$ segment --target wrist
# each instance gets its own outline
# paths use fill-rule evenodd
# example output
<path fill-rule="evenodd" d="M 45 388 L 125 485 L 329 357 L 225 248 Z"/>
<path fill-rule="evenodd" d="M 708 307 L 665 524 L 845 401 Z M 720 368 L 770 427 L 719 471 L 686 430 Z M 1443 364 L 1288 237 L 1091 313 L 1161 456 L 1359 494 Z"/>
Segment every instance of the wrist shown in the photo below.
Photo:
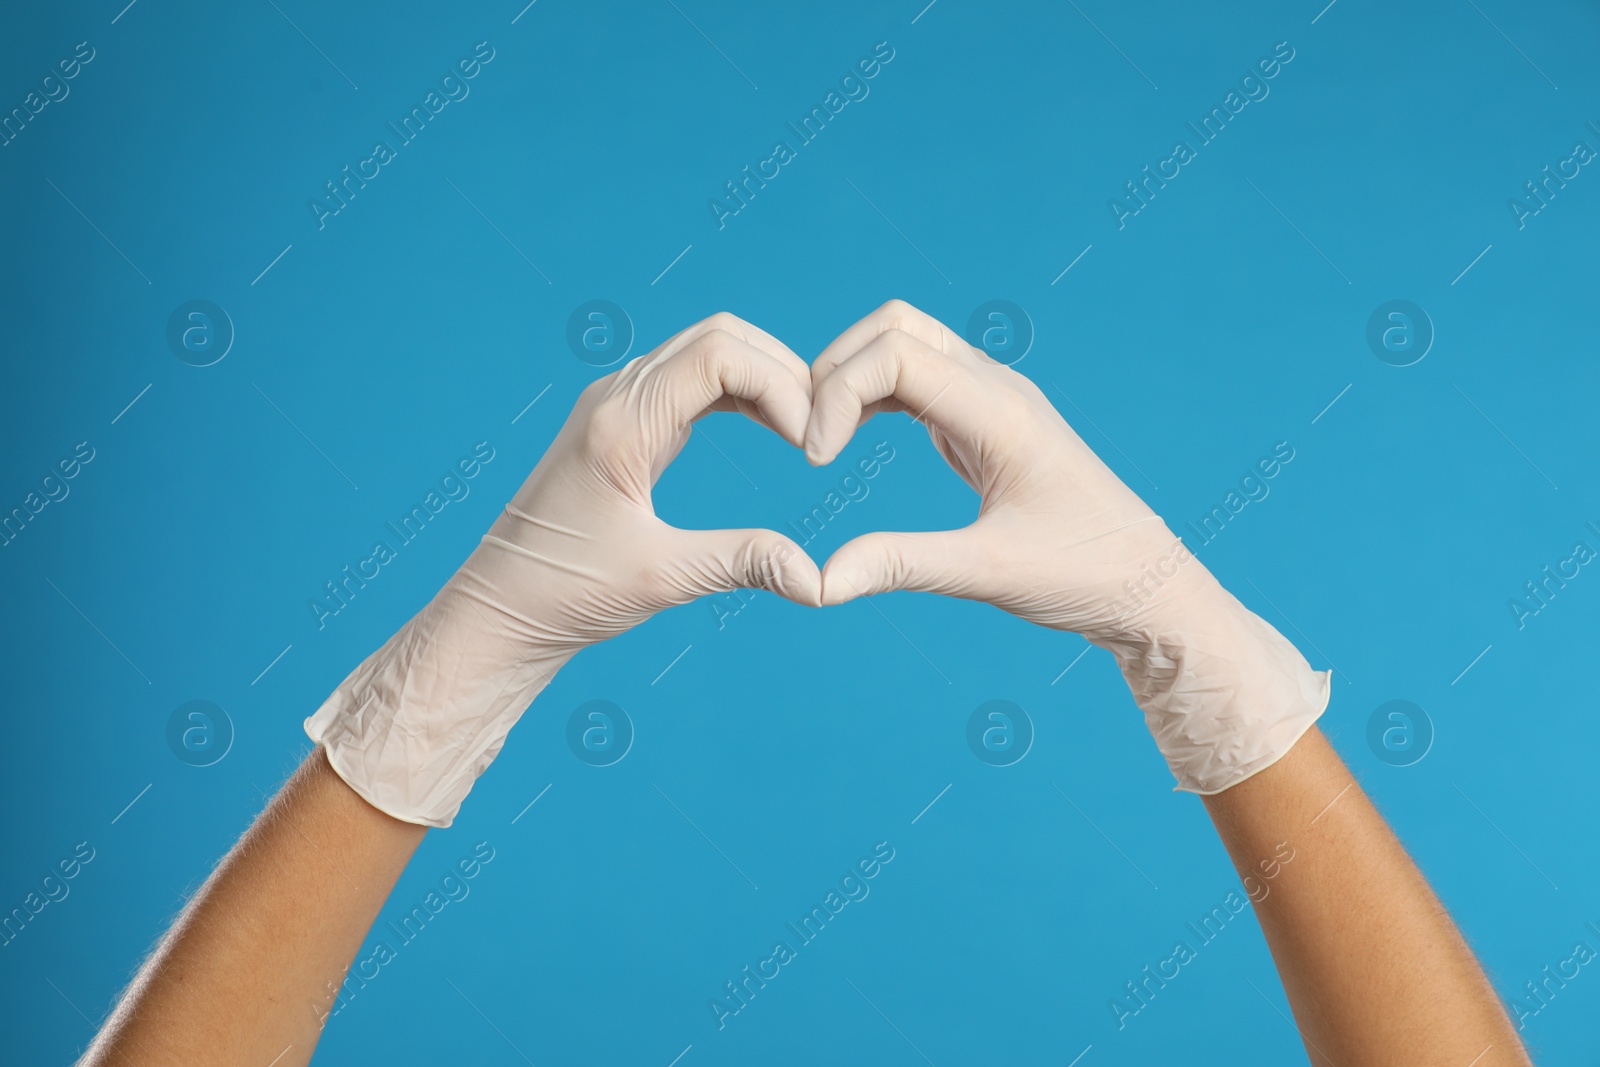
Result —
<path fill-rule="evenodd" d="M 1271 765 L 1291 748 L 1325 710 L 1330 694 L 1331 674 L 1313 670 L 1297 649 L 1274 628 L 1243 606 L 1195 561 L 1181 588 L 1155 602 L 1115 636 L 1097 642 L 1112 651 L 1180 790 L 1206 794 L 1220 792 Z"/>
<path fill-rule="evenodd" d="M 519 639 L 505 626 L 484 624 L 490 617 L 452 582 L 380 648 L 364 660 L 305 722 L 306 734 L 325 748 L 329 764 L 368 804 L 397 819 L 430 826 L 447 827 L 476 779 L 497 756 L 511 727 L 573 652 Z"/>
<path fill-rule="evenodd" d="M 1161 523 L 1149 533 L 1143 547 L 1132 558 L 1118 561 L 1124 574 L 1090 636 L 1091 640 L 1114 641 L 1122 637 L 1136 642 L 1146 633 L 1164 630 L 1184 630 L 1205 619 L 1226 613 L 1238 604 L 1181 539 Z"/>

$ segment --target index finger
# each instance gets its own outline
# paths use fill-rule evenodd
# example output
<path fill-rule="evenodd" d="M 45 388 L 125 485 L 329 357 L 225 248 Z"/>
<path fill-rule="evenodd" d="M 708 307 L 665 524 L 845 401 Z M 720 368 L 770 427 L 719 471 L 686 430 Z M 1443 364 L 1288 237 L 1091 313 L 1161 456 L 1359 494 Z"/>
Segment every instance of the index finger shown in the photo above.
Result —
<path fill-rule="evenodd" d="M 810 411 L 811 393 L 809 376 L 798 376 L 786 361 L 729 332 L 712 327 L 664 354 L 653 354 L 617 384 L 644 434 L 645 450 L 653 457 L 660 457 L 680 446 L 691 424 L 709 410 L 725 409 L 734 402 L 742 409 L 747 405 L 761 422 L 795 445 L 801 443 Z"/>
<path fill-rule="evenodd" d="M 998 432 L 1016 427 L 1020 414 L 1017 394 L 986 373 L 974 358 L 963 359 L 940 351 L 916 337 L 894 328 L 872 336 L 859 351 L 839 354 L 840 362 L 817 382 L 804 442 L 808 461 L 819 466 L 835 459 L 864 417 L 879 404 L 892 402 L 917 419 L 961 442 L 981 446 Z"/>
<path fill-rule="evenodd" d="M 639 361 L 638 373 L 643 373 L 672 358 L 706 334 L 715 331 L 728 334 L 774 359 L 793 375 L 809 396 L 811 391 L 812 375 L 810 367 L 783 342 L 751 323 L 729 312 L 718 312 L 688 327 L 667 340 L 648 356 Z"/>
<path fill-rule="evenodd" d="M 811 378 L 815 386 L 841 363 L 885 332 L 896 331 L 909 335 L 935 351 L 961 361 L 977 362 L 972 349 L 959 335 L 932 316 L 899 299 L 891 299 L 855 323 L 833 340 L 811 365 Z"/>

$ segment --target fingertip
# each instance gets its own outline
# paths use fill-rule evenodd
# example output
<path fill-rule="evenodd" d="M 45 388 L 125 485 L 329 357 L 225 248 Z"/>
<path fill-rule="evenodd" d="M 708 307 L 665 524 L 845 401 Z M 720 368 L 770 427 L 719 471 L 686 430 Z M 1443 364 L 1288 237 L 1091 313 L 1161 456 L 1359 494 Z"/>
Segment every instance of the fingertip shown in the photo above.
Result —
<path fill-rule="evenodd" d="M 821 596 L 822 606 L 836 606 L 869 594 L 871 591 L 859 570 L 853 572 L 847 564 L 842 564 L 836 559 L 832 559 L 821 571 Z"/>
<path fill-rule="evenodd" d="M 773 576 L 773 591 L 790 600 L 808 607 L 820 607 L 822 603 L 822 575 L 814 561 L 797 545 L 790 541 L 784 540 L 775 556 L 782 561 Z"/>
<path fill-rule="evenodd" d="M 813 416 L 806 428 L 801 446 L 804 450 L 808 462 L 815 467 L 825 465 L 832 457 L 828 455 L 822 440 L 822 435 Z"/>
<path fill-rule="evenodd" d="M 771 427 L 788 443 L 798 448 L 805 448 L 809 421 L 809 412 L 797 412 L 791 415 L 770 420 Z"/>
<path fill-rule="evenodd" d="M 837 431 L 828 424 L 837 424 L 837 419 L 828 412 L 814 408 L 805 432 L 805 450 L 808 461 L 814 466 L 823 466 L 832 462 L 843 448 L 844 442 L 835 443 L 832 439 L 838 436 Z"/>

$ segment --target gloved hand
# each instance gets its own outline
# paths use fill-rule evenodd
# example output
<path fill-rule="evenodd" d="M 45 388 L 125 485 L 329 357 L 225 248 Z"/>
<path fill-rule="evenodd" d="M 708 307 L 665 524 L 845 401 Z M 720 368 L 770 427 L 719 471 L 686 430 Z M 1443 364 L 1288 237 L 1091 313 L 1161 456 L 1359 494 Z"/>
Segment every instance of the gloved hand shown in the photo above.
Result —
<path fill-rule="evenodd" d="M 702 321 L 584 390 L 563 429 L 475 551 L 428 605 L 358 667 L 304 725 L 338 774 L 373 806 L 402 821 L 448 827 L 475 779 L 499 753 L 507 733 L 554 673 L 582 648 L 621 633 L 669 606 L 741 587 L 765 588 L 812 606 L 820 604 L 820 574 L 811 559 L 788 538 L 768 530 L 686 531 L 668 525 L 654 515 L 650 488 L 688 439 L 692 422 L 713 410 L 739 410 L 799 446 L 805 429 L 811 394 L 809 369 L 790 349 L 760 330 L 725 312 Z"/>
<path fill-rule="evenodd" d="M 824 605 L 896 588 L 982 600 L 1046 627 L 1077 632 L 1113 653 L 1181 790 L 1217 793 L 1270 765 L 1284 755 L 1321 714 L 1329 700 L 1331 673 L 1313 671 L 1288 640 L 1232 597 L 1144 502 L 1115 476 L 1065 422 L 1034 383 L 965 343 L 955 332 L 904 302 L 891 301 L 841 334 L 813 363 L 814 403 L 804 442 L 809 461 L 821 465 L 836 457 L 860 423 L 877 411 L 907 411 L 926 424 L 934 446 L 982 499 L 979 517 L 965 529 L 926 533 L 872 533 L 850 541 L 830 557 L 821 577 Z"/>

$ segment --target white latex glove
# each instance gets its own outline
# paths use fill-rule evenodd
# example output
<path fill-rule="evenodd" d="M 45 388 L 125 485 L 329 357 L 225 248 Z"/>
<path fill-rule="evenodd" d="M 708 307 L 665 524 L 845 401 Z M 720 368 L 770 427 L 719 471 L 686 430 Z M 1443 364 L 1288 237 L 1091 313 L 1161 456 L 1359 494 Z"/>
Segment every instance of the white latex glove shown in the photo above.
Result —
<path fill-rule="evenodd" d="M 1313 671 L 1293 645 L 1229 594 L 1141 499 L 1117 478 L 1065 422 L 1033 382 L 964 342 L 957 333 L 904 302 L 891 301 L 841 334 L 813 363 L 814 404 L 804 443 L 809 461 L 822 465 L 837 456 L 860 423 L 877 411 L 908 411 L 925 424 L 936 448 L 982 499 L 979 517 L 963 530 L 924 533 L 870 533 L 838 548 L 823 569 L 823 602 L 830 605 L 890 589 L 916 590 L 984 601 L 1043 626 L 1077 632 L 1113 653 L 1181 790 L 1205 794 L 1219 792 L 1276 762 L 1312 726 L 1329 700 L 1331 674 Z"/>
<path fill-rule="evenodd" d="M 811 559 L 788 538 L 769 530 L 686 531 L 668 525 L 654 515 L 650 488 L 688 439 L 692 422 L 712 410 L 739 410 L 799 446 L 809 413 L 811 379 L 805 363 L 773 337 L 725 312 L 706 319 L 584 390 L 563 429 L 479 546 L 431 602 L 353 672 L 304 725 L 339 775 L 373 806 L 402 821 L 447 827 L 475 780 L 498 754 L 509 730 L 557 670 L 580 649 L 626 631 L 667 607 L 742 587 L 765 588 L 812 606 L 820 604 L 820 575 Z"/>

